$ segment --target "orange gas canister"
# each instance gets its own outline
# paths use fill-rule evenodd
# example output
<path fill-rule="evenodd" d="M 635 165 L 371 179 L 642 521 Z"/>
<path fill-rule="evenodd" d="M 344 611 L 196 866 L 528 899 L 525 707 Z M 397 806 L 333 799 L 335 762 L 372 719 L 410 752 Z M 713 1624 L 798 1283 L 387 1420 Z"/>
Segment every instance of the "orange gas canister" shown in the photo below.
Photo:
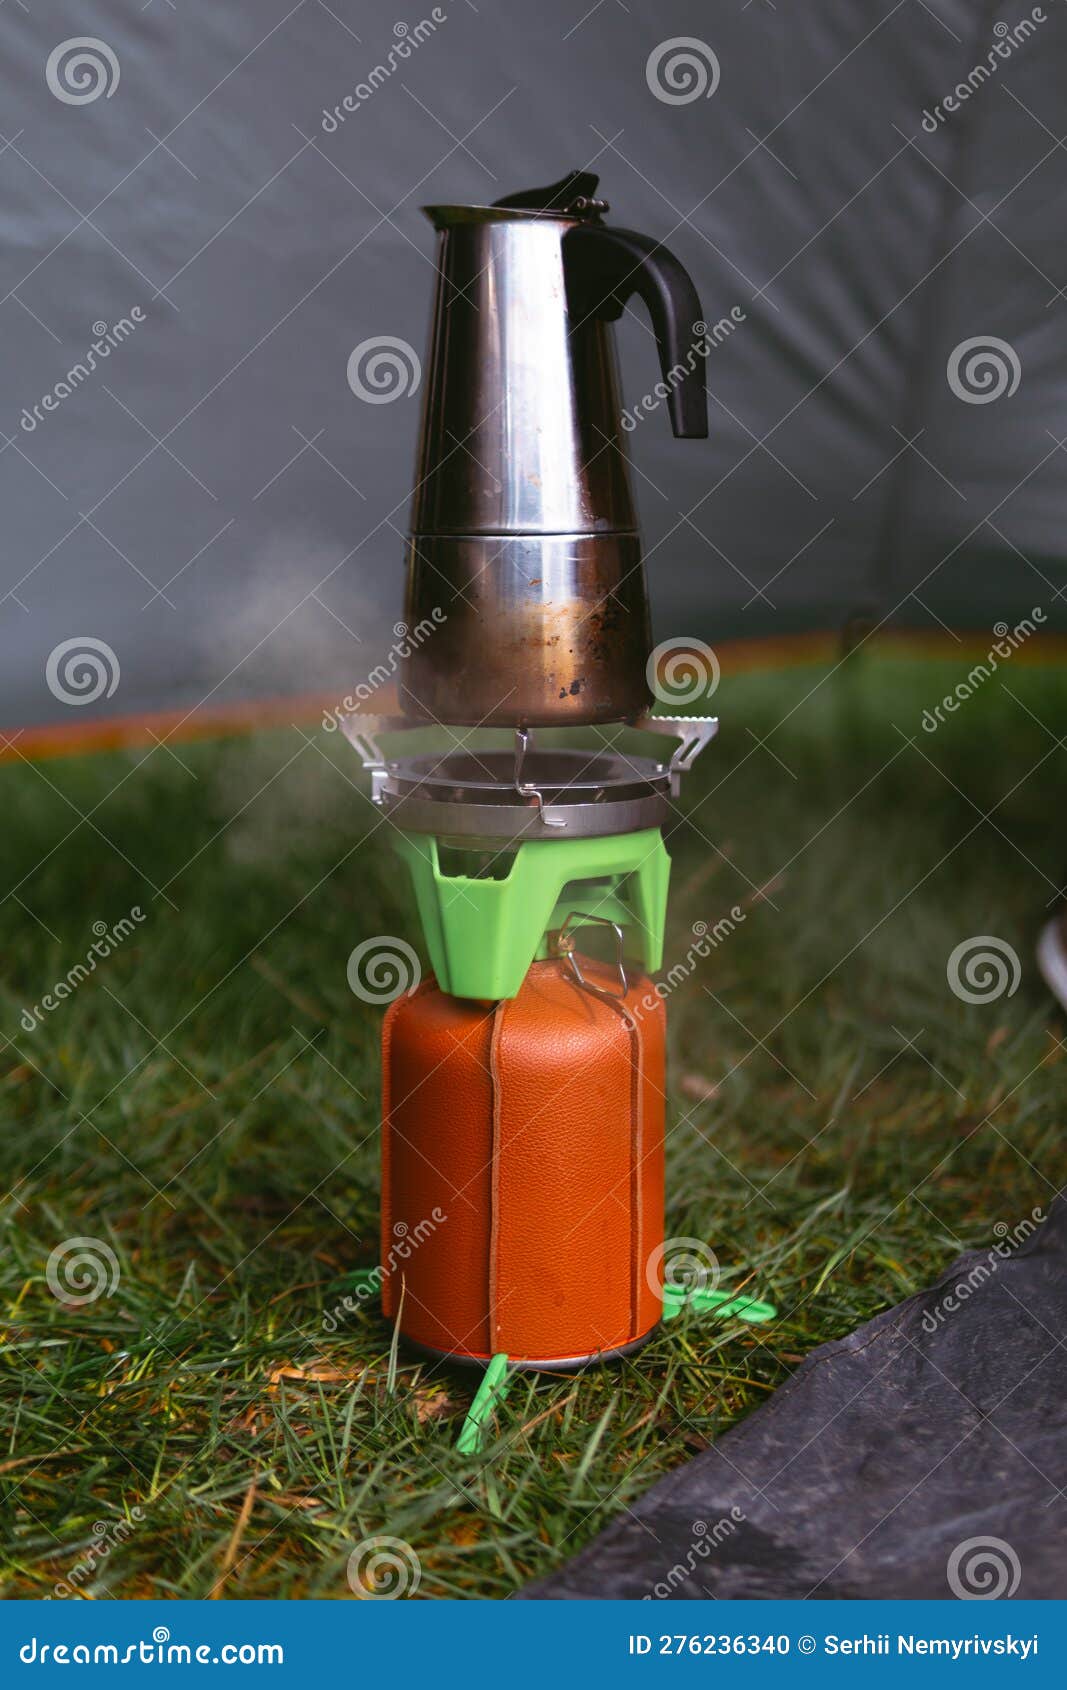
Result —
<path fill-rule="evenodd" d="M 513 1363 L 549 1369 L 608 1359 L 638 1347 L 656 1327 L 662 1312 L 656 1269 L 663 1239 L 665 1011 L 649 976 L 629 970 L 624 996 L 615 969 L 582 958 L 583 986 L 566 960 L 534 961 L 516 997 L 488 1004 L 445 995 L 432 980 L 390 1004 L 383 1030 L 383 1307 L 408 1342 L 436 1356 L 481 1363 L 503 1350 Z"/>

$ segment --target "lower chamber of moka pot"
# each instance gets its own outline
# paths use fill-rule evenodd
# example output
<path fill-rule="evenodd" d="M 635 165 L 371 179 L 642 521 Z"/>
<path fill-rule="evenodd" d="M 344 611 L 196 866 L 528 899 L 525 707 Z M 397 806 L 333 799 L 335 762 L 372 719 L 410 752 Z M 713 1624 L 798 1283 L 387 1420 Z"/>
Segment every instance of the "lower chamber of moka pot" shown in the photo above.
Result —
<path fill-rule="evenodd" d="M 635 1352 L 656 1331 L 662 1311 L 658 1271 L 662 1254 L 664 1191 L 664 1007 L 648 975 L 628 966 L 621 981 L 613 966 L 583 957 L 578 972 L 562 957 L 533 963 L 516 997 L 484 1004 L 447 995 L 432 979 L 390 1005 L 383 1031 L 383 1310 L 411 1349 L 444 1361 L 482 1366 L 502 1351 L 513 1365 L 553 1372 L 620 1358 Z"/>

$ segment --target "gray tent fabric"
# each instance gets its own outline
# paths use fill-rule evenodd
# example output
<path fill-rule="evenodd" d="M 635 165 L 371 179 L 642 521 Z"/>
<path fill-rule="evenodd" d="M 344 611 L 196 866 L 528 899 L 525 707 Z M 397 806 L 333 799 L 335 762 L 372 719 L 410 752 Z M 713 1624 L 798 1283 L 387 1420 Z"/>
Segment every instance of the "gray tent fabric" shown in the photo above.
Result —
<path fill-rule="evenodd" d="M 1067 1206 L 1061 1193 L 1047 1215 L 1037 1210 L 983 1249 L 961 1255 L 936 1285 L 868 1322 L 843 1340 L 818 1347 L 770 1400 L 708 1450 L 650 1489 L 561 1572 L 522 1593 L 523 1599 L 638 1598 L 685 1600 L 741 1598 L 1064 1598 L 1067 1594 L 1067 1523 L 1062 1506 L 1067 1440 L 1067 1351 L 1061 1339 L 1067 1314 Z"/>
<path fill-rule="evenodd" d="M 402 555 L 433 274 L 431 231 L 418 207 L 433 201 L 485 202 L 584 165 L 598 171 L 615 220 L 664 240 L 694 275 L 709 325 L 726 324 L 707 360 L 713 424 L 708 442 L 673 442 L 660 411 L 631 432 L 656 633 L 711 639 L 836 625 L 856 613 L 926 627 L 1063 609 L 1064 501 L 1059 422 L 1067 356 L 1060 242 L 1067 159 L 1055 136 L 1067 47 L 1062 0 L 1010 13 L 968 0 L 836 0 L 832 6 L 712 8 L 686 0 L 650 8 L 544 0 L 453 0 L 398 19 L 363 0 L 59 1 L 3 13 L 4 118 L 0 140 L 0 341 L 5 393 L 0 445 L 0 724 L 4 727 L 352 686 L 380 660 L 402 607 Z M 347 377 L 354 352 L 384 338 L 405 343 L 408 373 L 388 404 L 361 398 Z M 618 327 L 626 400 L 634 404 L 658 377 L 648 325 L 634 309 Z M 80 640 L 104 645 L 104 684 L 72 700 L 57 652 Z M 1003 391 L 948 380 L 955 350 L 991 337 Z"/>

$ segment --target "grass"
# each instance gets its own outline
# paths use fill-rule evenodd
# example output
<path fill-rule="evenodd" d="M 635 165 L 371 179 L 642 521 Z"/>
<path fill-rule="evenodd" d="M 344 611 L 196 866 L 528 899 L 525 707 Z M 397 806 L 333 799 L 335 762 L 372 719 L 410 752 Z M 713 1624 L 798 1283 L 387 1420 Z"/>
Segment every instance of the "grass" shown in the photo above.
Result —
<path fill-rule="evenodd" d="M 409 1543 L 421 1562 L 420 1597 L 501 1597 L 559 1566 L 641 1491 L 763 1402 L 807 1352 L 931 1281 L 956 1253 L 1047 1202 L 1059 1167 L 1067 1081 L 1059 1019 L 1031 964 L 1033 937 L 1065 875 L 1062 827 L 1064 685 L 1053 669 L 1007 665 L 932 736 L 920 718 L 970 666 L 861 659 L 839 669 L 723 678 L 723 736 L 691 778 L 670 838 L 675 878 L 666 956 L 684 956 L 693 924 L 743 904 L 746 919 L 672 996 L 668 1232 L 710 1241 L 727 1275 L 783 1311 L 772 1327 L 675 1321 L 633 1364 L 576 1377 L 516 1381 L 486 1457 L 454 1451 L 471 1384 L 397 1356 L 373 1307 L 324 1333 L 345 1273 L 376 1260 L 378 1014 L 348 991 L 345 960 L 358 939 L 382 931 L 418 940 L 405 887 L 341 742 L 292 730 L 244 740 L 2 769 L 5 821 L 0 1110 L 0 1578 L 5 1595 L 345 1597 L 352 1548 L 381 1533 Z M 1016 994 L 972 1006 L 948 991 L 945 962 L 963 938 L 994 934 L 1018 951 L 1023 977 Z M 56 1245 L 80 1235 L 109 1244 L 120 1272 L 116 1290 L 78 1307 L 51 1294 L 45 1268 Z M 22 1014 L 136 904 L 145 918 L 69 999 L 27 1033 Z"/>

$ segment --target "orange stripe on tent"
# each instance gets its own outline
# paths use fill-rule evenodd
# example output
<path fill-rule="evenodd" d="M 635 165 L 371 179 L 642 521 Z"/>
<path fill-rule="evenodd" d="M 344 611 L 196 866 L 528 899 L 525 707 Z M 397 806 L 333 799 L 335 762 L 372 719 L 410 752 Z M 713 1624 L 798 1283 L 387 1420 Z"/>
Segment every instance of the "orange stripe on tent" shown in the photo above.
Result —
<path fill-rule="evenodd" d="M 205 706 L 0 730 L 0 762 L 54 758 L 178 741 L 229 737 L 292 724 L 309 724 L 341 706 L 338 692 L 291 695 L 211 707 Z M 888 655 L 922 659 L 957 658 L 962 662 L 988 653 L 993 637 L 990 631 L 950 633 L 884 630 L 865 637 L 861 628 L 849 643 L 840 630 L 723 642 L 714 648 L 725 676 L 797 665 L 836 662 L 849 644 Z M 1012 665 L 1067 660 L 1067 635 L 1037 632 L 1012 654 Z M 391 715 L 400 710 L 395 687 L 386 687 L 369 700 L 368 714 Z"/>

